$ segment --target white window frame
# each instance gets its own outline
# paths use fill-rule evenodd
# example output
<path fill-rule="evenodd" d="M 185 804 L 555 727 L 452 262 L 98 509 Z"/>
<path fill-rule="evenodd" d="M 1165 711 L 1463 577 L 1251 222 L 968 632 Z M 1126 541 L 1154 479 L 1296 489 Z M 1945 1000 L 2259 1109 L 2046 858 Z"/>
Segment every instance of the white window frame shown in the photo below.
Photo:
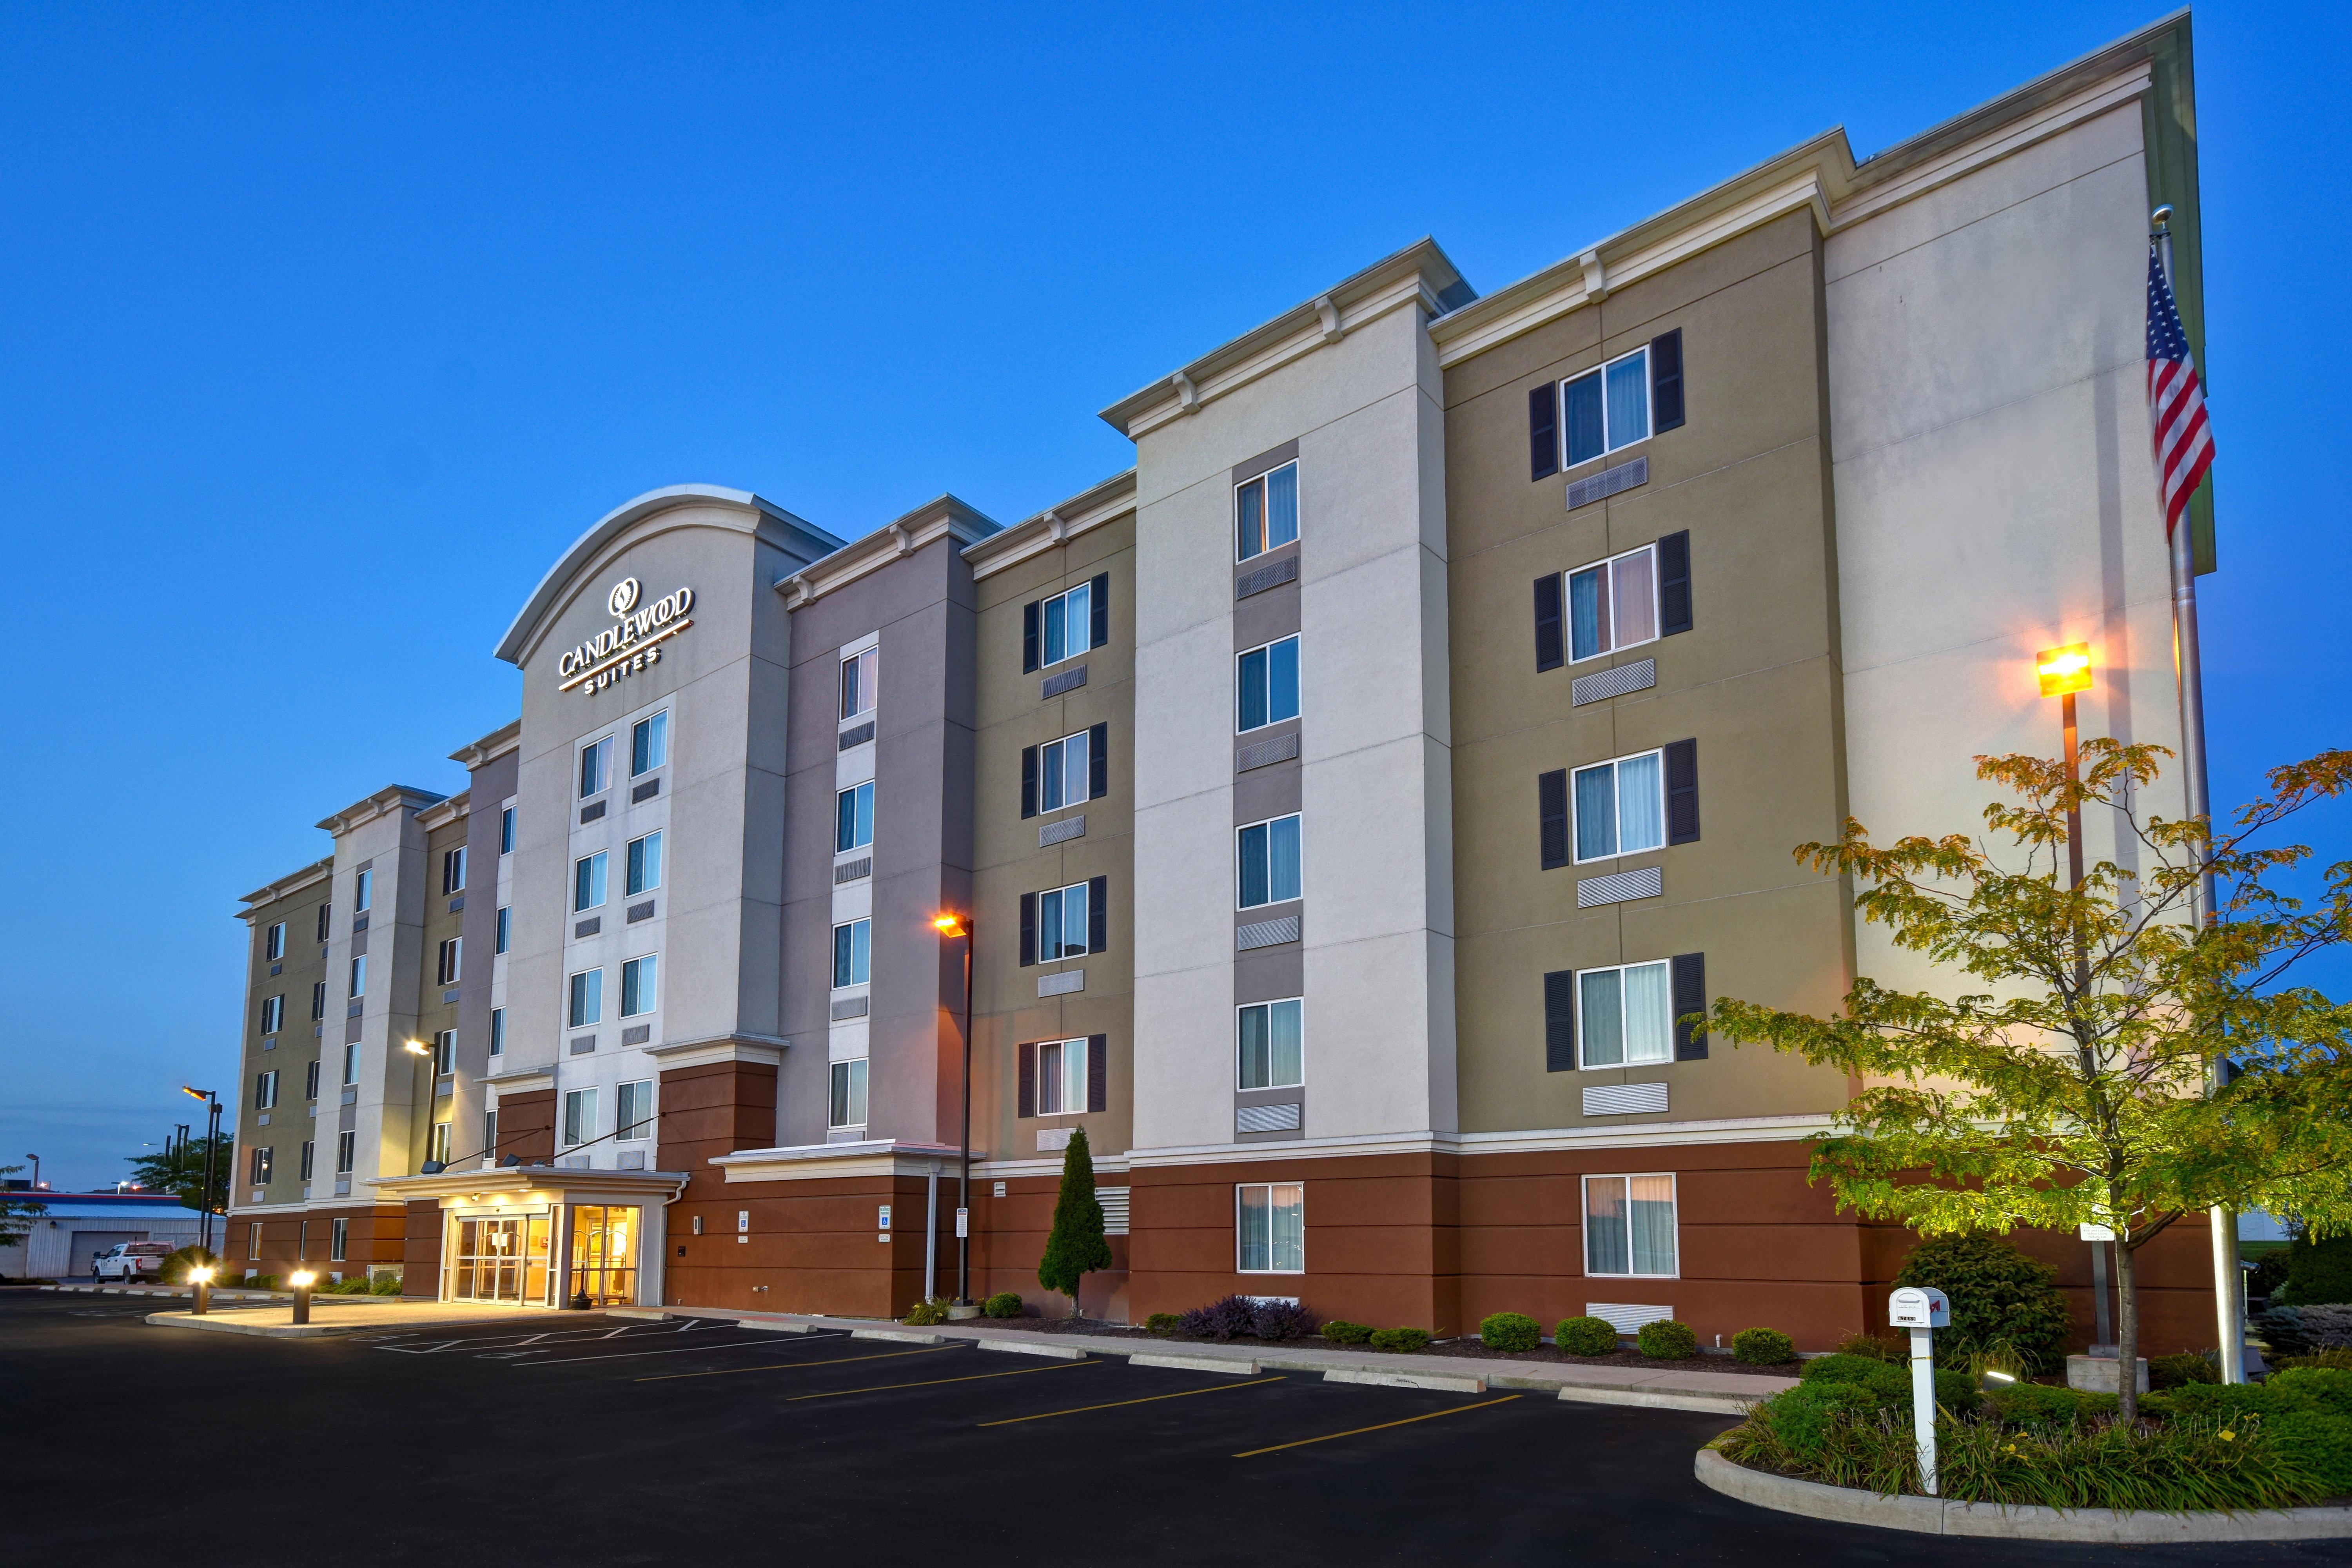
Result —
<path fill-rule="evenodd" d="M 663 829 L 655 829 L 627 841 L 624 849 L 624 898 L 631 898 L 659 890 L 665 870 L 663 860 L 665 848 Z M 640 885 L 635 884 L 646 861 L 651 861 L 651 876 Z"/>
<path fill-rule="evenodd" d="M 1236 564 L 1298 542 L 1304 532 L 1303 478 L 1297 458 L 1271 467 L 1234 485 L 1229 519 Z M 1269 508 L 1265 498 L 1270 497 L 1272 476 L 1286 469 L 1293 471 L 1292 489 L 1296 511 L 1295 531 L 1290 539 L 1267 543 Z M 1260 542 L 1255 550 L 1243 551 L 1240 522 L 1242 494 L 1255 485 L 1261 493 L 1259 533 Z"/>
<path fill-rule="evenodd" d="M 283 1026 L 284 1010 L 284 996 L 282 993 L 265 998 L 263 1005 L 260 1032 L 266 1036 L 275 1035 L 280 1032 Z"/>
<path fill-rule="evenodd" d="M 1236 1273 L 1304 1275 L 1304 1183 L 1300 1182 L 1236 1183 L 1234 1190 L 1234 1255 Z M 1297 1268 L 1273 1267 L 1276 1258 L 1275 1241 L 1271 1232 L 1275 1192 L 1286 1189 L 1297 1193 L 1299 1258 Z M 1250 1191 L 1265 1191 L 1268 1196 L 1269 1231 L 1267 1248 L 1267 1268 L 1251 1268 L 1246 1265 L 1244 1253 L 1243 1194 Z"/>
<path fill-rule="evenodd" d="M 273 923 L 265 930 L 265 961 L 269 962 L 278 962 L 283 959 L 286 947 L 287 924 L 282 921 Z"/>
<path fill-rule="evenodd" d="M 1584 1276 L 1588 1278 L 1679 1279 L 1681 1258 L 1678 1174 L 1675 1172 L 1650 1172 L 1590 1173 L 1580 1178 L 1579 1225 L 1583 1251 Z M 1591 1214 L 1590 1186 L 1596 1180 L 1631 1181 L 1663 1177 L 1668 1182 L 1674 1208 L 1675 1268 L 1664 1273 L 1632 1273 L 1633 1253 L 1629 1212 L 1625 1256 L 1628 1272 L 1619 1273 L 1591 1268 L 1591 1241 L 1589 1233 Z M 1631 1200 L 1630 1184 L 1626 1191 L 1629 1208 Z"/>
<path fill-rule="evenodd" d="M 1664 751 L 1662 747 L 1593 763 L 1576 765 L 1569 769 L 1570 842 L 1573 864 L 1591 864 L 1632 855 L 1655 853 L 1668 847 Z M 1580 854 L 1580 836 L 1577 830 L 1580 813 L 1577 802 L 1576 782 L 1578 775 L 1603 767 L 1617 769 L 1627 763 L 1648 757 L 1657 757 L 1659 843 L 1631 849 L 1624 845 L 1623 791 L 1612 778 L 1612 798 L 1618 816 L 1613 825 L 1617 847 L 1607 853 L 1587 857 Z"/>
<path fill-rule="evenodd" d="M 500 812 L 500 856 L 512 853 L 515 842 L 515 808 L 511 806 L 503 806 Z"/>
<path fill-rule="evenodd" d="M 573 900 L 571 912 L 577 914 L 603 907 L 609 898 L 609 850 L 600 850 L 575 858 L 571 894 Z M 581 901 L 586 895 L 582 887 L 583 870 L 588 870 L 587 878 L 594 896 L 587 901 Z"/>
<path fill-rule="evenodd" d="M 436 944 L 436 984 L 446 986 L 462 984 L 462 937 L 445 938 Z"/>
<path fill-rule="evenodd" d="M 305 1065 L 305 1100 L 316 1100 L 322 1075 L 322 1063 L 315 1058 Z"/>
<path fill-rule="evenodd" d="M 1303 997 L 1287 997 L 1239 1005 L 1235 1008 L 1234 1060 L 1235 1089 L 1247 1092 L 1302 1087 L 1305 1079 L 1305 1034 Z M 1285 1005 L 1297 1006 L 1299 1020 L 1299 1075 L 1296 1080 L 1253 1085 L 1244 1081 L 1242 1020 L 1244 1015 L 1257 1009 L 1267 1009 L 1269 1037 L 1269 1077 L 1274 1072 L 1271 1053 L 1271 1008 Z"/>
<path fill-rule="evenodd" d="M 1038 602 L 1038 669 L 1042 670 L 1088 653 L 1092 649 L 1093 604 L 1093 584 L 1091 579 Z M 1062 605 L 1066 651 L 1058 658 L 1047 658 L 1047 629 L 1049 607 L 1057 605 Z M 1082 595 L 1087 600 L 1081 633 L 1074 638 L 1070 634 L 1069 600 Z"/>
<path fill-rule="evenodd" d="M 353 917 L 369 912 L 372 906 L 373 868 L 356 872 L 354 879 Z"/>
<path fill-rule="evenodd" d="M 1040 816 L 1081 805 L 1091 799 L 1092 737 L 1089 730 L 1080 730 L 1040 745 L 1037 749 L 1037 811 Z M 1048 754 L 1059 757 L 1058 770 L 1065 791 L 1065 797 L 1053 805 L 1047 805 L 1045 783 L 1049 772 Z M 1079 767 L 1080 777 L 1075 793 L 1070 791 L 1069 759 L 1071 743 L 1076 742 L 1082 758 Z"/>
<path fill-rule="evenodd" d="M 867 1100 L 867 1058 L 863 1057 L 830 1062 L 828 1068 L 828 1130 L 838 1131 L 866 1126 L 870 1109 Z M 836 1101 L 844 1117 L 855 1113 L 855 1120 L 835 1120 Z"/>
<path fill-rule="evenodd" d="M 342 1131 L 338 1133 L 336 1167 L 335 1175 L 348 1175 L 354 1173 L 356 1160 L 356 1131 Z"/>
<path fill-rule="evenodd" d="M 1087 955 L 1092 951 L 1087 942 L 1091 932 L 1092 913 L 1090 883 L 1083 881 L 1059 888 L 1042 890 L 1036 895 L 1036 961 L 1042 964 Z M 1076 948 L 1058 942 L 1061 950 L 1050 956 L 1046 953 L 1045 940 L 1046 899 L 1055 899 L 1056 930 L 1065 936 L 1068 929 L 1067 910 L 1070 897 L 1075 892 L 1085 913 L 1080 921 L 1081 939 Z"/>
<path fill-rule="evenodd" d="M 840 700 L 840 721 L 847 722 L 876 711 L 878 697 L 878 643 L 839 657 L 844 671 L 837 690 Z M 848 704 L 853 700 L 848 689 L 851 683 L 847 672 L 855 667 L 857 707 L 851 709 Z"/>
<path fill-rule="evenodd" d="M 602 967 L 598 966 L 573 973 L 568 977 L 565 1016 L 569 1021 L 564 1027 L 573 1029 L 595 1026 L 602 1022 Z M 583 987 L 583 981 L 592 982 Z M 582 1016 L 583 1011 L 591 1016 Z"/>
<path fill-rule="evenodd" d="M 495 1056 L 503 1055 L 505 1034 L 505 1007 L 495 1007 L 490 1012 L 490 1027 L 489 1054 Z"/>
<path fill-rule="evenodd" d="M 875 780 L 866 780 L 836 792 L 835 833 L 835 855 L 870 847 L 873 843 Z M 853 841 L 844 845 L 842 809 L 844 801 L 849 802 L 849 836 Z M 864 795 L 863 838 L 856 837 L 860 830 L 857 796 Z"/>
<path fill-rule="evenodd" d="M 1580 1070 L 1607 1070 L 1622 1068 L 1651 1067 L 1675 1060 L 1672 960 L 1652 960 L 1580 970 L 1574 975 L 1577 1047 Z M 1626 1052 L 1622 1033 L 1624 1017 L 1622 976 L 1633 970 L 1664 970 L 1668 1001 L 1668 1015 L 1663 1055 L 1636 1058 Z M 1618 976 L 1621 1058 L 1612 1062 L 1595 1062 L 1588 1058 L 1586 1032 L 1592 1011 L 1585 1005 L 1585 978 L 1603 974 Z"/>
<path fill-rule="evenodd" d="M 1661 628 L 1663 616 L 1655 542 L 1575 566 L 1560 574 L 1562 634 L 1570 664 L 1583 662 L 1659 641 L 1663 634 Z M 1603 574 L 1603 588 L 1608 596 L 1611 637 L 1606 643 L 1591 653 L 1580 655 L 1575 650 L 1573 578 L 1596 570 Z M 1616 636 L 1622 619 L 1614 587 L 1618 563 L 1645 556 L 1650 559 L 1649 584 L 1650 636 L 1628 641 Z"/>
<path fill-rule="evenodd" d="M 247 1260 L 258 1260 L 262 1255 L 262 1239 L 263 1226 L 262 1222 L 256 1221 L 250 1224 L 248 1229 L 248 1245 Z"/>
<path fill-rule="evenodd" d="M 359 1083 L 362 1060 L 362 1042 L 352 1041 L 344 1045 L 341 1083 L 342 1087 L 354 1087 Z"/>
<path fill-rule="evenodd" d="M 442 895 L 446 896 L 462 892 L 466 887 L 467 847 L 460 845 L 444 851 L 442 857 Z"/>
<path fill-rule="evenodd" d="M 579 786 L 578 798 L 582 800 L 591 799 L 611 788 L 613 784 L 613 754 L 615 744 L 615 736 L 608 734 L 580 746 L 576 780 Z M 587 788 L 591 769 L 589 760 L 593 754 L 597 759 L 594 769 L 596 779 L 594 789 Z"/>
<path fill-rule="evenodd" d="M 615 1142 L 640 1142 L 651 1139 L 655 1132 L 654 1079 L 626 1080 L 616 1086 L 616 1122 Z M 633 1109 L 642 1112 L 633 1120 L 631 1114 Z"/>
<path fill-rule="evenodd" d="M 1234 720 L 1236 734 L 1244 734 L 1298 717 L 1303 710 L 1303 667 L 1300 672 L 1299 711 L 1277 716 L 1271 715 L 1271 654 L 1274 647 L 1284 642 L 1297 643 L 1301 642 L 1301 634 L 1292 633 L 1250 648 L 1239 651 L 1234 657 Z M 1244 661 L 1255 654 L 1267 654 L 1266 667 L 1268 673 L 1266 685 L 1269 717 L 1260 724 L 1251 725 L 1244 723 L 1245 698 Z"/>
<path fill-rule="evenodd" d="M 278 1100 L 278 1086 L 279 1074 L 278 1070 L 273 1069 L 257 1075 L 256 1103 L 255 1110 L 265 1110 L 275 1109 Z"/>
<path fill-rule="evenodd" d="M 363 999 L 366 994 L 366 982 L 368 954 L 360 954 L 352 957 L 351 962 L 348 999 Z"/>
<path fill-rule="evenodd" d="M 830 956 L 832 989 L 836 991 L 851 989 L 870 984 L 871 967 L 871 917 L 863 917 L 854 921 L 836 922 L 834 926 L 834 951 Z M 854 930 L 860 925 L 866 928 L 865 945 L 866 963 L 865 975 L 856 975 L 845 980 L 840 978 L 840 932 Z M 854 934 L 850 940 L 853 958 L 857 951 L 857 939 Z"/>
<path fill-rule="evenodd" d="M 494 956 L 507 954 L 510 946 L 510 906 L 501 906 L 497 910 L 495 926 Z"/>
<path fill-rule="evenodd" d="M 428 1137 L 427 1160 L 442 1163 L 446 1167 L 454 1151 L 452 1122 L 443 1121 L 431 1123 Z"/>
<path fill-rule="evenodd" d="M 621 1011 L 618 1016 L 624 1018 L 642 1016 L 657 1011 L 660 982 L 659 953 L 644 953 L 627 958 L 622 963 Z M 629 1005 L 633 969 L 637 974 L 636 984 L 638 1006 L 632 1010 Z"/>
<path fill-rule="evenodd" d="M 347 1260 L 348 1240 L 348 1218 L 344 1216 L 335 1216 L 331 1219 L 330 1261 L 340 1262 Z"/>
<path fill-rule="evenodd" d="M 1562 471 L 1591 462 L 1603 461 L 1612 455 L 1644 442 L 1655 435 L 1654 390 L 1648 360 L 1649 345 L 1645 344 L 1611 359 L 1595 367 L 1562 378 L 1554 392 L 1559 406 L 1557 419 L 1559 449 Z M 1568 387 L 1594 376 L 1600 378 L 1602 391 L 1603 445 L 1600 454 L 1572 463 L 1569 461 Z M 1607 372 L 1616 365 L 1637 357 L 1643 361 L 1642 384 L 1645 416 L 1643 434 L 1620 441 L 1608 427 Z"/>
<path fill-rule="evenodd" d="M 304 1141 L 300 1145 L 299 1160 L 299 1180 L 307 1183 L 313 1179 L 315 1168 L 315 1141 Z"/>
<path fill-rule="evenodd" d="M 565 1092 L 562 1111 L 561 1131 L 564 1147 L 576 1147 L 596 1141 L 601 1108 L 598 1101 L 599 1089 L 596 1085 Z"/>
<path fill-rule="evenodd" d="M 457 1030 L 446 1029 L 436 1032 L 434 1037 L 433 1049 L 436 1075 L 441 1077 L 453 1076 L 456 1071 Z"/>
<path fill-rule="evenodd" d="M 1234 832 L 1236 911 L 1269 908 L 1290 903 L 1304 903 L 1304 849 L 1303 812 L 1294 812 L 1252 823 L 1236 826 Z M 1299 822 L 1299 890 L 1290 898 L 1273 898 L 1274 885 L 1271 826 L 1284 820 Z M 1260 827 L 1267 829 L 1268 858 L 1267 899 L 1259 904 L 1242 901 L 1245 896 L 1243 854 L 1244 834 Z"/>
<path fill-rule="evenodd" d="M 665 767 L 667 762 L 669 713 L 666 708 L 632 722 L 630 730 L 632 747 L 630 761 L 631 778 L 638 778 Z M 648 736 L 648 760 L 642 768 L 637 765 L 637 740 L 641 732 Z"/>
<path fill-rule="evenodd" d="M 1091 1046 L 1087 1037 L 1064 1039 L 1036 1042 L 1034 1090 L 1038 1116 L 1060 1116 L 1086 1114 L 1087 1106 Z M 1057 1103 L 1051 1108 L 1045 1104 L 1048 1081 L 1054 1084 Z M 1055 1065 L 1049 1079 L 1046 1064 L 1048 1051 L 1055 1053 Z"/>

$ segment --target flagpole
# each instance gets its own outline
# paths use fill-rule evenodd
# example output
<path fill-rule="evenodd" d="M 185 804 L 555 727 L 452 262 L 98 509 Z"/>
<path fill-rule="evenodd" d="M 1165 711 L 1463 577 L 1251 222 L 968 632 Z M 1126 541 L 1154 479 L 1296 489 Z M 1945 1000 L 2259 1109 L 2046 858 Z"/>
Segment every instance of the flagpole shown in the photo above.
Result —
<path fill-rule="evenodd" d="M 2211 820 L 2192 528 L 2185 515 L 2171 530 L 2168 545 L 2186 804 L 2190 817 Z M 2240 1267 L 2236 1215 L 2226 1207 L 2215 1206 L 2209 1213 L 2214 1280 L 2219 1368 L 2223 1384 L 2243 1383 L 2242 1271 Z M 2151 239 L 2157 246 L 2167 290 L 2175 289 L 2170 221 L 2174 210 L 2167 204 L 2153 210 Z M 2195 913 L 2200 924 L 2218 921 L 2216 885 L 2209 862 L 2197 879 Z M 2218 1062 L 2212 1071 L 2209 1093 L 2222 1086 Z"/>

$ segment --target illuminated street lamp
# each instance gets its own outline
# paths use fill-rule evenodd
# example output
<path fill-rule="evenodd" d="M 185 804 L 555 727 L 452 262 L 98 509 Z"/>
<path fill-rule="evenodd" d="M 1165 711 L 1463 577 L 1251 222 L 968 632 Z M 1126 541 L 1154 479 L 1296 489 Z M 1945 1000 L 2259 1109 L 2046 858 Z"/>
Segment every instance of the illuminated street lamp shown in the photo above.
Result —
<path fill-rule="evenodd" d="M 316 1279 L 316 1273 L 306 1269 L 294 1271 L 289 1277 L 289 1282 L 295 1289 L 291 1321 L 294 1324 L 307 1324 L 310 1321 L 311 1289 Z"/>
<path fill-rule="evenodd" d="M 2093 688 L 2092 662 L 2088 645 L 2076 643 L 2042 650 L 2036 655 L 2035 665 L 2041 696 L 2061 698 L 2064 758 L 2069 785 L 2080 783 L 2076 694 Z M 2101 1344 L 2114 1343 L 2105 1245 L 2113 1237 L 2105 1228 L 2085 1226 L 2083 1235 L 2091 1247 L 2096 1338 Z M 2084 872 L 2081 814 L 2078 804 L 2070 800 L 2067 815 L 2069 889 L 2079 887 Z M 2088 989 L 2087 956 L 2077 952 L 2076 975 L 2078 989 Z"/>
<path fill-rule="evenodd" d="M 215 1164 L 221 1109 L 217 1094 L 213 1091 L 200 1090 L 184 1085 L 182 1092 L 206 1104 L 208 1108 L 204 1192 L 200 1202 L 200 1249 L 210 1255 L 212 1208 L 215 1185 Z"/>
<path fill-rule="evenodd" d="M 963 941 L 963 989 L 961 1156 L 956 1223 L 958 1262 L 957 1306 L 970 1306 L 968 1252 L 970 1223 L 970 1175 L 971 1155 L 970 1123 L 971 1067 L 972 960 L 975 921 L 970 916 L 943 910 L 933 921 L 935 928 L 943 937 Z"/>

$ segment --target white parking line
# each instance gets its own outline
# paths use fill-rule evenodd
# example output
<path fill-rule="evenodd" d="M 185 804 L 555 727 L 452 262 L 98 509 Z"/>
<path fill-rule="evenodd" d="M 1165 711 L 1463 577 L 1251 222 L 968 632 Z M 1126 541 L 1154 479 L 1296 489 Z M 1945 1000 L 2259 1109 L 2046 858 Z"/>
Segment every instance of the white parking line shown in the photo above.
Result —
<path fill-rule="evenodd" d="M 730 1320 L 688 1320 L 682 1322 L 656 1325 L 627 1325 L 615 1329 L 551 1330 L 520 1334 L 509 1331 L 454 1336 L 427 1340 L 415 1333 L 373 1336 L 362 1342 L 378 1348 L 407 1353 L 429 1353 L 462 1346 L 526 1345 L 603 1341 L 624 1337 L 668 1337 L 706 1330 L 734 1327 Z"/>
<path fill-rule="evenodd" d="M 560 1358 L 556 1360 L 524 1363 L 530 1367 L 534 1367 L 618 1359 L 636 1359 L 644 1357 L 756 1345 L 763 1345 L 773 1350 L 795 1349 L 794 1344 L 780 1344 L 772 1334 L 757 1341 L 735 1342 L 653 1351 Z M 801 1337 L 795 1343 L 803 1345 L 814 1342 L 816 1335 Z M 829 1337 L 846 1337 L 836 1334 Z"/>

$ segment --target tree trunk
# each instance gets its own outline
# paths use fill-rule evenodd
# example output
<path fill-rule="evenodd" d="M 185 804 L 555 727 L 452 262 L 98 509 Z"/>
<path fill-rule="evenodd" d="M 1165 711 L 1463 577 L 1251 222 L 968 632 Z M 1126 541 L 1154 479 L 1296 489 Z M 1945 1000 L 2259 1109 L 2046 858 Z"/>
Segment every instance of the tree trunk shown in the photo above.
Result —
<path fill-rule="evenodd" d="M 2136 1274 L 2136 1244 L 2126 1244 L 2119 1239 L 2113 1247 L 2116 1275 L 2119 1416 L 2126 1423 L 2136 1420 L 2137 1409 L 2137 1371 L 2138 1331 Z"/>

